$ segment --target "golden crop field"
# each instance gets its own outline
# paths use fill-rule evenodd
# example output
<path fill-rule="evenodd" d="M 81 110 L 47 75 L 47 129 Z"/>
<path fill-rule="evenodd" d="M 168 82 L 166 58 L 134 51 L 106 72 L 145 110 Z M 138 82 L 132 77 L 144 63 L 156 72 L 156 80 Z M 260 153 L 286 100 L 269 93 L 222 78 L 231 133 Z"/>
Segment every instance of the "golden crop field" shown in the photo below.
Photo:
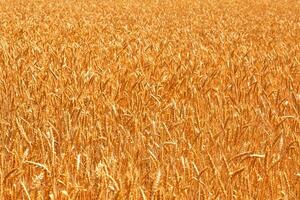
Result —
<path fill-rule="evenodd" d="M 295 0 L 114 0 L 0 0 L 0 199 L 131 199 L 152 200 L 156 199 L 283 200 L 300 200 L 300 2 Z"/>

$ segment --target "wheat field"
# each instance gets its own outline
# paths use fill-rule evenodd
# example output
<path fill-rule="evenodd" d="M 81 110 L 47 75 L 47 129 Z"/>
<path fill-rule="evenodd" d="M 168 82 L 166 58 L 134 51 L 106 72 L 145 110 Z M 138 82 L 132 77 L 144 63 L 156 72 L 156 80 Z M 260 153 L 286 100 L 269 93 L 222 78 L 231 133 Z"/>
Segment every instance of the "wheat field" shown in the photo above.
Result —
<path fill-rule="evenodd" d="M 13 0 L 0 0 L 0 9 L 0 199 L 151 199 L 292 200 L 300 200 L 300 2 L 295 0 L 172 0 Z"/>

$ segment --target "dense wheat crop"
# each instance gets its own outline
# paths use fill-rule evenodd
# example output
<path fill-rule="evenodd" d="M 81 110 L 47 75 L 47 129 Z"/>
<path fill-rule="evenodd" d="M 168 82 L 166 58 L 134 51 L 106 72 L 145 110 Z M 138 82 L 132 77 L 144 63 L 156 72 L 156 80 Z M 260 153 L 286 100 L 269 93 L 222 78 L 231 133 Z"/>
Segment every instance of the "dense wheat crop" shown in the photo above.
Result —
<path fill-rule="evenodd" d="M 300 1 L 243 0 L 163 0 L 159 1 L 127 0 L 56 0 L 9 0 L 0 2 L 0 199 L 209 199 L 300 200 Z"/>

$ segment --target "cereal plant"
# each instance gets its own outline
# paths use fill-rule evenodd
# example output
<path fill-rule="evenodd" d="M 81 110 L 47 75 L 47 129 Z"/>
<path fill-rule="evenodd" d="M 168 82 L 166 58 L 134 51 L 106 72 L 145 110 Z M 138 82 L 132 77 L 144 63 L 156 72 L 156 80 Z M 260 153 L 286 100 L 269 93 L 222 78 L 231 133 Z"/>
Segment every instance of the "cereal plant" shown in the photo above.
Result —
<path fill-rule="evenodd" d="M 300 200 L 300 1 L 293 0 L 137 0 L 0 0 L 0 199 L 139 199 L 148 200 L 161 199 L 280 200 Z"/>

